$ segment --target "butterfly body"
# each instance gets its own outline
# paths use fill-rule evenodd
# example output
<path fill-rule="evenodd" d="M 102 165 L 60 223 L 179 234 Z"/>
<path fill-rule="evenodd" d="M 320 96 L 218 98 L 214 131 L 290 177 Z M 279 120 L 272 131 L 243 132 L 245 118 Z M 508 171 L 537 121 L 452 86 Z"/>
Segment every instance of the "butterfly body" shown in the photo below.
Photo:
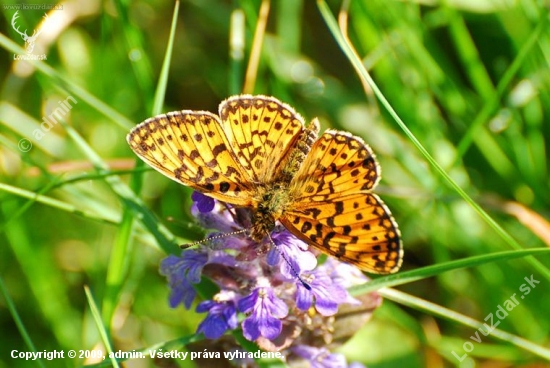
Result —
<path fill-rule="evenodd" d="M 315 119 L 302 133 L 294 148 L 293 147 L 289 155 L 287 162 L 283 164 L 280 173 L 274 177 L 272 181 L 265 184 L 257 183 L 257 200 L 258 206 L 252 211 L 252 227 L 250 233 L 250 237 L 257 242 L 261 242 L 265 237 L 269 233 L 274 229 L 276 222 L 282 218 L 290 204 L 294 202 L 296 197 L 296 186 L 291 186 L 292 181 L 315 141 L 319 130 L 319 122 Z"/>
<path fill-rule="evenodd" d="M 281 187 L 277 186 L 272 188 L 266 188 L 259 200 L 259 204 L 257 208 L 252 210 L 250 237 L 256 242 L 260 242 L 274 229 L 276 222 L 283 216 L 285 209 L 290 201 L 286 186 Z"/>
<path fill-rule="evenodd" d="M 231 97 L 221 103 L 218 116 L 208 112 L 187 110 L 160 115 L 149 119 L 134 128 L 128 136 L 128 142 L 138 156 L 158 171 L 170 178 L 223 202 L 250 209 L 252 224 L 249 237 L 260 243 L 279 222 L 297 237 L 321 251 L 356 265 L 363 270 L 374 273 L 392 273 L 399 269 L 403 254 L 398 227 L 384 203 L 372 192 L 380 177 L 380 170 L 372 151 L 361 139 L 345 132 L 328 130 L 318 137 L 319 124 L 316 118 L 306 127 L 302 118 L 294 109 L 272 97 L 243 95 Z"/>

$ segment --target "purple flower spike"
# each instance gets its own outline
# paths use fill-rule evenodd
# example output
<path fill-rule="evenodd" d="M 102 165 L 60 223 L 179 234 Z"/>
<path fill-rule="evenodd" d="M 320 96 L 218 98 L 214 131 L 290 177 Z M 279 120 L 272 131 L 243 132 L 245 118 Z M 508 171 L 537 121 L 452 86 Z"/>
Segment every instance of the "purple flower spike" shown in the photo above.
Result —
<path fill-rule="evenodd" d="M 347 368 L 346 360 L 344 356 L 340 354 L 332 354 L 325 348 L 320 348 L 302 345 L 300 345 L 293 348 L 292 351 L 297 355 L 309 361 L 311 368 Z"/>
<path fill-rule="evenodd" d="M 242 322 L 243 334 L 248 340 L 253 341 L 257 340 L 261 336 L 271 340 L 277 338 L 281 332 L 282 328 L 282 323 L 280 320 L 288 315 L 288 308 L 284 301 L 275 296 L 273 290 L 267 287 L 258 287 L 249 295 L 241 299 L 238 304 L 239 310 L 245 313 L 252 313 Z"/>
<path fill-rule="evenodd" d="M 313 297 L 315 297 L 315 308 L 322 316 L 331 316 L 337 313 L 339 303 L 340 304 L 346 302 L 348 294 L 346 290 L 340 286 L 334 283 L 332 279 L 321 270 L 318 269 L 310 275 L 303 276 L 305 282 L 309 284 L 312 290 L 308 290 L 301 282 L 297 282 L 296 305 L 300 310 L 306 311 L 312 306 Z"/>
<path fill-rule="evenodd" d="M 221 302 L 207 300 L 202 302 L 197 306 L 196 311 L 200 313 L 203 312 L 208 312 L 207 317 L 198 325 L 197 333 L 203 333 L 207 339 L 218 339 L 228 330 L 232 330 L 236 328 L 238 323 L 235 302 L 231 300 L 227 301 L 219 301 Z"/>
<path fill-rule="evenodd" d="M 200 213 L 208 213 L 212 211 L 214 209 L 215 205 L 215 201 L 214 199 L 196 191 L 194 191 L 191 196 L 191 199 L 195 202 L 198 209 Z"/>

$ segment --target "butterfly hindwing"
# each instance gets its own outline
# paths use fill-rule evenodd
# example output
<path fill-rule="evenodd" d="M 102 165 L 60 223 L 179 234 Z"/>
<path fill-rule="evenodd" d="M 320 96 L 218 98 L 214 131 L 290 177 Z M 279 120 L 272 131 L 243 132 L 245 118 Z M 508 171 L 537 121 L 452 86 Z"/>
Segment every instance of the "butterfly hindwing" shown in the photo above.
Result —
<path fill-rule="evenodd" d="M 371 149 L 359 138 L 347 133 L 329 130 L 322 135 L 313 145 L 309 154 L 291 183 L 292 195 L 294 199 L 280 221 L 295 235 L 323 252 L 330 254 L 372 273 L 390 273 L 399 270 L 402 257 L 402 250 L 399 232 L 390 212 L 379 197 L 371 193 L 379 179 L 379 168 Z"/>
<path fill-rule="evenodd" d="M 370 192 L 377 184 L 379 180 L 379 166 L 371 149 L 359 138 L 348 133 L 331 130 L 326 130 L 313 145 L 309 154 L 293 180 L 293 188 L 299 192 L 296 202 L 302 203 L 312 201 L 327 201 L 349 193 Z"/>
<path fill-rule="evenodd" d="M 371 193 L 358 193 L 353 195 L 347 195 L 330 202 L 311 202 L 306 205 L 300 206 L 300 209 L 287 212 L 281 221 L 286 228 L 297 237 L 321 251 L 334 256 L 341 260 L 355 265 L 367 272 L 385 274 L 395 272 L 399 269 L 402 259 L 402 248 L 398 228 L 389 211 L 380 198 Z"/>

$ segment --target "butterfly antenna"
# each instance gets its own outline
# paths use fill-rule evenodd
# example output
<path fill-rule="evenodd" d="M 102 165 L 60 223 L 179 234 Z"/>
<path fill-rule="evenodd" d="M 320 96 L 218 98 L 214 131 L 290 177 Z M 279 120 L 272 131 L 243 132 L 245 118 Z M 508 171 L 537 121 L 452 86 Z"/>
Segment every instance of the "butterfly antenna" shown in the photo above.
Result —
<path fill-rule="evenodd" d="M 219 239 L 235 235 L 242 234 L 248 232 L 248 229 L 242 229 L 244 230 L 235 231 L 227 233 L 219 234 L 214 236 L 190 243 L 181 244 L 179 247 L 182 249 L 186 249 L 197 245 L 206 243 L 208 241 Z"/>
<path fill-rule="evenodd" d="M 301 283 L 307 290 L 311 290 L 311 286 L 303 280 L 300 276 L 298 272 L 290 262 L 286 256 L 280 249 L 278 245 L 274 242 L 270 234 L 268 232 L 268 237 L 271 243 L 279 253 L 287 264 L 288 264 L 291 270 L 294 275 Z"/>

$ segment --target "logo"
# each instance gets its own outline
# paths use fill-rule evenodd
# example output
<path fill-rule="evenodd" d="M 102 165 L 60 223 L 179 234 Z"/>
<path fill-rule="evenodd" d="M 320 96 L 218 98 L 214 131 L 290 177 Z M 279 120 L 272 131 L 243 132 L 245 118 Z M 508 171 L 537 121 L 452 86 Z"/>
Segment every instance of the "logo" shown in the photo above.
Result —
<path fill-rule="evenodd" d="M 48 16 L 46 13 L 43 17 L 45 20 L 39 30 L 34 29 L 32 36 L 27 36 L 27 30 L 21 32 L 16 24 L 16 20 L 19 18 L 18 11 L 16 11 L 12 18 L 11 24 L 14 30 L 21 36 L 25 43 L 25 48 L 28 55 L 14 55 L 14 60 L 45 60 L 47 55 L 32 55 L 36 40 L 41 33 L 45 24 L 46 24 L 48 20 Z"/>

